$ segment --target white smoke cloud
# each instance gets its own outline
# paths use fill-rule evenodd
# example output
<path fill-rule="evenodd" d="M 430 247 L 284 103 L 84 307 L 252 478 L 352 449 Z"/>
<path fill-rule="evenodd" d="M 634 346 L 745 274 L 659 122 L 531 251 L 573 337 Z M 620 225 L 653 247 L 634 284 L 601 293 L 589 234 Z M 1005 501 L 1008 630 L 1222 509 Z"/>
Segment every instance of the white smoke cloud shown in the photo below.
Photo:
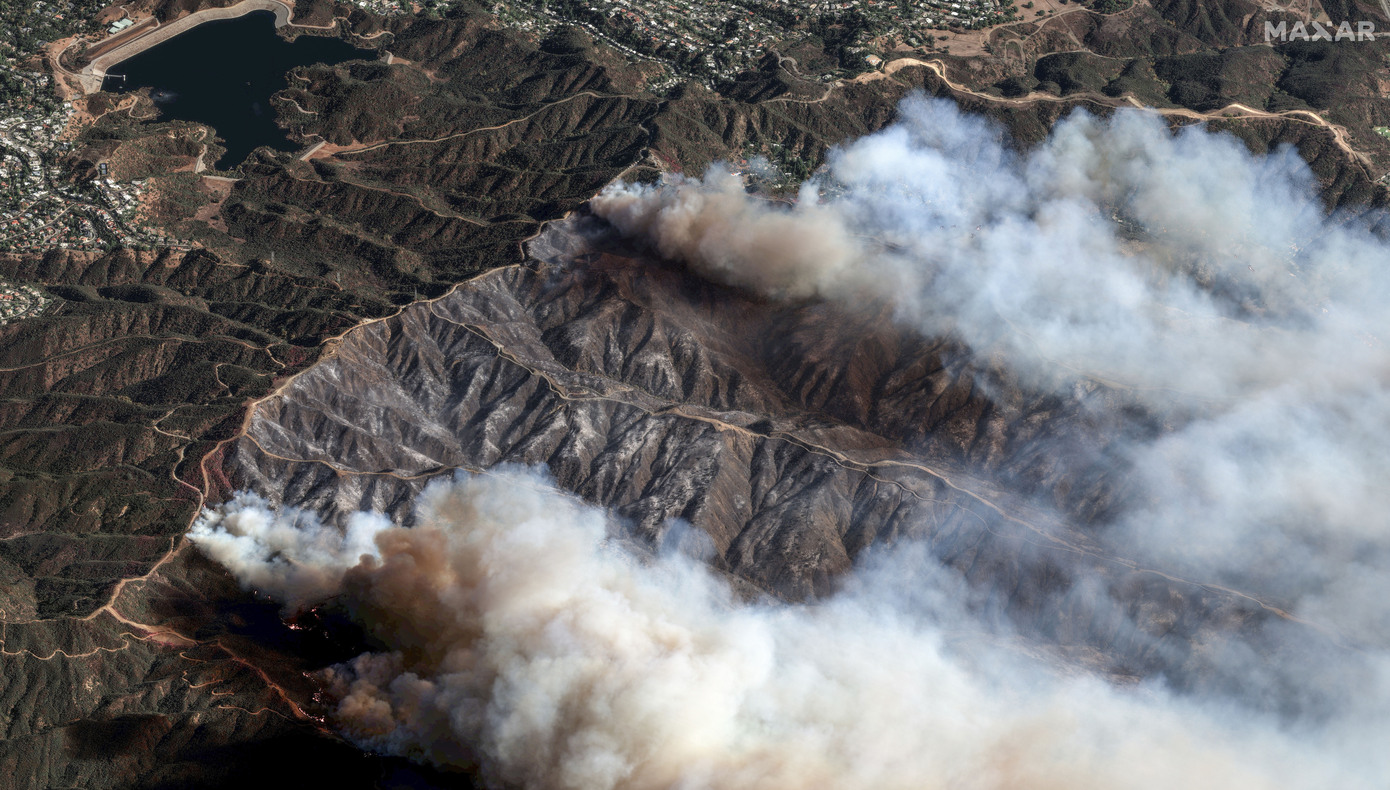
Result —
<path fill-rule="evenodd" d="M 1286 619 L 1232 629 L 1227 642 L 1192 646 L 1243 689 L 1198 700 L 1151 683 L 1120 690 L 1073 667 L 1069 676 L 1020 657 L 1009 632 L 989 627 L 927 553 L 905 545 L 857 571 L 846 592 L 804 609 L 742 603 L 697 564 L 679 555 L 643 562 L 605 542 L 606 516 L 515 470 L 433 487 L 420 499 L 419 526 L 408 531 L 360 514 L 343 534 L 303 512 L 272 512 L 245 494 L 201 519 L 190 537 L 246 583 L 297 608 L 335 595 L 395 652 L 366 655 L 330 673 L 337 725 L 363 745 L 452 765 L 480 764 L 495 783 L 539 788 L 866 787 L 938 788 L 1380 787 L 1390 770 L 1383 746 L 1390 733 L 1390 487 L 1390 358 L 1385 349 L 1390 248 L 1357 226 L 1326 220 L 1313 192 L 1315 180 L 1291 149 L 1254 157 L 1233 139 L 1190 128 L 1173 134 L 1152 116 L 1121 111 L 1108 120 L 1073 114 L 1035 151 L 1012 153 L 996 128 L 941 101 L 908 100 L 896 125 L 834 151 L 826 183 L 807 186 L 790 209 L 749 195 L 727 170 L 652 187 L 615 184 L 592 201 L 594 213 L 708 277 L 777 298 L 887 301 L 905 325 L 932 336 L 950 336 L 1016 380 L 1118 419 L 1132 407 L 1163 428 L 1157 437 L 1098 445 L 1127 477 L 1106 524 L 1085 524 L 1117 557 L 1270 601 L 1348 650 L 1334 662 Z M 1076 567 L 1076 595 L 1109 595 Z"/>
<path fill-rule="evenodd" d="M 1331 226 L 1324 220 L 1308 169 L 1288 146 L 1267 157 L 1253 156 L 1234 139 L 1191 128 L 1172 135 L 1153 114 L 1123 110 L 1107 121 L 1079 112 L 1062 121 L 1038 151 L 1015 155 L 1004 146 L 998 129 L 942 100 L 911 99 L 903 103 L 898 124 L 832 151 L 826 180 L 804 186 L 793 209 L 745 194 L 736 179 L 718 167 L 705 180 L 680 178 L 655 186 L 616 183 L 591 200 L 592 210 L 628 235 L 649 239 L 663 255 L 684 261 L 709 277 L 776 296 L 812 294 L 853 301 L 866 293 L 897 305 L 902 321 L 932 336 L 952 334 L 983 355 L 996 355 L 1031 384 L 1067 391 L 1080 378 L 1124 387 L 1153 406 L 1168 407 L 1176 394 L 1201 402 L 1234 398 L 1319 373 L 1337 374 L 1346 364 L 1383 363 L 1383 353 L 1356 353 L 1357 341 L 1386 330 L 1384 244 L 1355 228 Z"/>
<path fill-rule="evenodd" d="M 355 513 L 348 518 L 346 531 L 322 523 L 314 513 L 290 508 L 271 512 L 256 495 L 238 491 L 227 507 L 205 510 L 191 527 L 188 536 L 207 556 L 231 570 L 243 585 L 283 602 L 288 610 L 298 610 L 309 604 L 323 601 L 341 588 L 343 571 L 357 564 L 362 555 L 377 556 L 376 535 L 393 525 L 379 514 Z"/>
<path fill-rule="evenodd" d="M 336 547 L 322 537 L 331 531 L 298 513 L 294 531 L 241 527 L 251 546 L 236 552 L 238 574 L 267 588 L 299 592 L 301 584 L 272 582 L 288 569 L 275 554 L 314 564 L 317 577 L 343 580 L 335 595 L 396 652 L 365 655 L 328 673 L 336 726 L 363 746 L 447 764 L 480 766 L 493 783 L 530 788 L 961 788 L 1237 788 L 1370 787 L 1370 774 L 1314 735 L 1281 731 L 1175 699 L 1157 687 L 1120 690 L 1086 676 L 1066 677 L 984 639 L 967 638 L 979 629 L 954 604 L 949 578 L 920 554 L 866 568 L 851 589 L 810 608 L 742 603 L 700 563 L 674 553 L 643 562 L 610 543 L 606 514 L 560 493 L 532 472 L 507 470 L 433 485 L 419 498 L 418 526 L 375 531 L 376 549 L 350 564 L 358 535 L 343 535 Z M 252 497 L 240 496 L 208 520 L 237 525 L 284 522 Z M 911 608 L 883 591 L 905 583 L 918 591 Z M 205 547 L 216 533 L 203 530 L 193 539 Z M 920 594 L 936 584 L 941 595 Z"/>
<path fill-rule="evenodd" d="M 1390 352 L 1381 338 L 1390 338 L 1390 246 L 1358 224 L 1327 219 L 1315 193 L 1316 181 L 1291 146 L 1257 157 L 1234 138 L 1192 127 L 1173 133 L 1154 114 L 1121 110 L 1108 120 L 1074 112 L 1035 151 L 1013 153 L 990 121 L 963 114 L 947 101 L 905 100 L 897 124 L 832 151 L 825 180 L 802 188 L 797 205 L 788 209 L 742 193 L 721 170 L 707 180 L 680 179 L 654 186 L 612 184 L 592 201 L 593 210 L 625 234 L 652 240 L 660 251 L 717 280 L 778 295 L 815 294 L 854 307 L 866 294 L 895 306 L 898 319 L 928 336 L 951 336 L 1025 386 L 1069 398 L 1102 387 L 1110 396 L 1081 401 L 1116 418 L 1116 405 L 1137 406 L 1169 426 L 1161 438 L 1108 448 L 1116 465 L 1132 467 L 1127 508 L 1106 529 L 1115 553 L 1194 579 L 1240 587 L 1312 620 L 1344 641 L 1390 646 L 1390 499 Z M 693 235 L 668 230 L 730 226 L 738 232 Z M 851 239 L 818 256 L 818 238 Z"/>

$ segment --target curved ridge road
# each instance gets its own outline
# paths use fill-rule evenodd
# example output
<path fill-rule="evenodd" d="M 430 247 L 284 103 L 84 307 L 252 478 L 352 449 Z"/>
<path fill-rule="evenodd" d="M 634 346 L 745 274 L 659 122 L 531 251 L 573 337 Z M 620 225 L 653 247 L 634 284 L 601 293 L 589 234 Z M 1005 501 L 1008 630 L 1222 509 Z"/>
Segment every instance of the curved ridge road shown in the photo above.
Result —
<path fill-rule="evenodd" d="M 1236 102 L 1212 111 L 1200 112 L 1185 108 L 1161 108 L 1145 105 L 1132 96 L 1127 96 L 1122 99 L 1089 92 L 1078 93 L 1063 97 L 1045 93 L 1031 92 L 1024 97 L 1008 98 L 977 91 L 950 79 L 943 61 L 935 59 L 927 61 L 906 57 L 887 62 L 882 71 L 868 73 L 855 78 L 853 82 L 869 82 L 890 77 L 903 68 L 917 66 L 929 69 L 954 93 L 1002 104 L 1023 105 L 1039 102 L 1053 102 L 1058 103 L 1082 100 L 1112 107 L 1128 106 L 1169 117 L 1177 117 L 1200 121 L 1231 120 L 1244 118 L 1260 120 L 1286 119 L 1324 128 L 1332 135 L 1336 145 L 1361 167 L 1367 178 L 1373 182 L 1378 180 L 1371 170 L 1373 164 L 1369 157 L 1351 145 L 1348 131 L 1343 126 L 1330 122 L 1311 110 L 1264 111 Z"/>

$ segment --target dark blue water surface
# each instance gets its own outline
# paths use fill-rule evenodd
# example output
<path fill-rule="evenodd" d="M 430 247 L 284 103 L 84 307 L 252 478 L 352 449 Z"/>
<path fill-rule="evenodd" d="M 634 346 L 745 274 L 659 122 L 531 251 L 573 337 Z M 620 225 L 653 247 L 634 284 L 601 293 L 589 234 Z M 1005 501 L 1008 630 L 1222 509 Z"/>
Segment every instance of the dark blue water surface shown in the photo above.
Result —
<path fill-rule="evenodd" d="M 286 152 L 297 148 L 275 122 L 275 112 L 269 100 L 274 93 L 287 87 L 287 74 L 292 68 L 316 63 L 335 64 L 354 59 L 375 58 L 377 53 L 356 48 L 340 40 L 301 35 L 292 44 L 276 35 L 273 13 L 259 10 L 235 19 L 207 22 L 109 68 L 103 90 L 120 93 L 149 88 L 163 118 L 193 121 L 210 125 L 225 142 L 226 154 L 214 164 L 219 169 L 229 169 L 241 164 L 256 147 L 263 146 Z"/>

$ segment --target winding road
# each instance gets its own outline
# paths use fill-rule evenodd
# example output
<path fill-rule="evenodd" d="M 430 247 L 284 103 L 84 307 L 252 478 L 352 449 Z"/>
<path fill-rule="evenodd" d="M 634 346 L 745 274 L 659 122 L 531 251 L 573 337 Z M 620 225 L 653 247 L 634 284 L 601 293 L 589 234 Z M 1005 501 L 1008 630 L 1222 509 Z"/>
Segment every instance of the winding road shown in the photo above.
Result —
<path fill-rule="evenodd" d="M 1118 98 L 1090 92 L 1080 92 L 1062 96 L 1047 93 L 1031 92 L 1023 97 L 1007 98 L 978 91 L 949 79 L 944 61 L 938 60 L 925 61 L 913 58 L 900 58 L 887 63 L 881 71 L 868 73 L 855 78 L 854 82 L 866 82 L 888 78 L 901 69 L 914 66 L 928 68 L 951 92 L 993 102 L 1014 105 L 1023 105 L 1039 102 L 1065 103 L 1080 100 L 1111 107 L 1131 107 L 1169 117 L 1179 117 L 1198 121 L 1231 120 L 1243 118 L 1261 120 L 1290 120 L 1324 128 L 1331 134 L 1336 145 L 1361 167 L 1367 178 L 1373 182 L 1379 179 L 1372 172 L 1373 163 L 1370 158 L 1352 146 L 1347 128 L 1330 122 L 1311 110 L 1264 111 L 1236 102 L 1212 111 L 1200 112 L 1186 108 L 1162 108 L 1145 105 L 1131 95 Z"/>

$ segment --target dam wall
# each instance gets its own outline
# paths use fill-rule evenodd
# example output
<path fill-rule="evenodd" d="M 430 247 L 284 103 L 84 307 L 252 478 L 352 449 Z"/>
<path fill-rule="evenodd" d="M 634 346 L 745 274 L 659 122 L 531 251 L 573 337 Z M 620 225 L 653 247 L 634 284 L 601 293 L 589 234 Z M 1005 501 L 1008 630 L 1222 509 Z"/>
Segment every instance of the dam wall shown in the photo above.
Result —
<path fill-rule="evenodd" d="M 257 11 L 271 11 L 275 16 L 275 28 L 281 28 L 290 24 L 292 8 L 279 0 L 243 0 L 233 6 L 200 10 L 166 24 L 157 24 L 153 27 L 137 26 L 132 37 L 114 48 L 97 56 L 81 71 L 80 76 L 84 92 L 90 94 L 99 91 L 106 75 L 110 68 L 171 38 L 207 22 L 235 18 Z"/>

